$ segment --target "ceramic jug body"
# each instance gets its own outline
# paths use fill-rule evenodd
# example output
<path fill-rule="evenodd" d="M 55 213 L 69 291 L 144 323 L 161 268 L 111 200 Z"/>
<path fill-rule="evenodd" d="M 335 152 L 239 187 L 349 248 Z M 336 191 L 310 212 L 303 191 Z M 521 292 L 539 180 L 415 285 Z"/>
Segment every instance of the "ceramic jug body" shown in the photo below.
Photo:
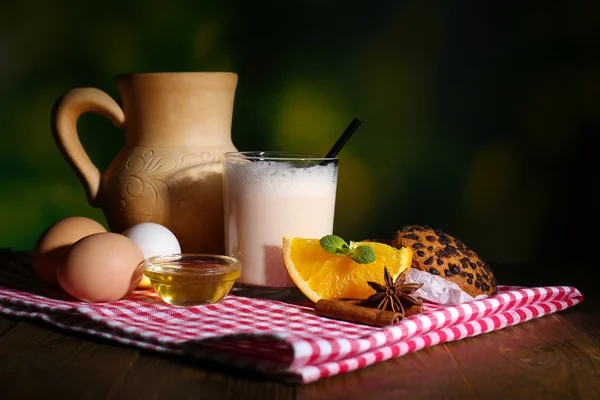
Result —
<path fill-rule="evenodd" d="M 231 126 L 237 75 L 233 73 L 209 72 L 181 73 L 148 73 L 118 75 L 116 81 L 122 107 L 103 91 L 93 88 L 79 88 L 70 90 L 59 99 L 53 112 L 52 130 L 57 145 L 83 184 L 90 204 L 102 209 L 111 230 L 120 233 L 139 222 L 156 222 L 168 228 L 177 236 L 184 253 L 201 253 L 224 254 L 222 170 L 221 157 L 224 152 L 237 151 L 231 140 Z M 79 141 L 76 127 L 77 117 L 86 112 L 94 112 L 105 116 L 125 131 L 125 143 L 106 171 L 100 172 L 91 161 Z"/>

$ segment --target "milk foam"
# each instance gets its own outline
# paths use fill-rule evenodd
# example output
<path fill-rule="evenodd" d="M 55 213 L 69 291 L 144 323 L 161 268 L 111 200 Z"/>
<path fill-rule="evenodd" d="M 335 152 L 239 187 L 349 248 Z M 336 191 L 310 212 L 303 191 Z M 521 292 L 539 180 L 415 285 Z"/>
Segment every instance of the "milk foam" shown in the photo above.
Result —
<path fill-rule="evenodd" d="M 335 196 L 337 180 L 337 168 L 335 164 L 321 165 L 316 165 L 308 167 L 299 167 L 291 163 L 267 161 L 251 162 L 230 162 L 226 164 L 226 174 L 229 190 L 236 191 L 243 191 L 247 193 L 258 194 L 267 190 L 269 195 L 284 196 Z"/>

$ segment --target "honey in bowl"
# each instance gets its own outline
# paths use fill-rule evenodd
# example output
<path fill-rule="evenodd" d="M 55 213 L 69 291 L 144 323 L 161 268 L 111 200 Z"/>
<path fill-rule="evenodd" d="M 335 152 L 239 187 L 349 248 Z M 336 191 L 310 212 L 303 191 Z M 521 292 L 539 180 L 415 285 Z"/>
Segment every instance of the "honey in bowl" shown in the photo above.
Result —
<path fill-rule="evenodd" d="M 164 255 L 151 257 L 144 260 L 144 275 L 148 278 L 159 297 L 168 304 L 179 306 L 189 306 L 216 303 L 223 299 L 229 292 L 241 273 L 241 264 L 236 258 L 218 255 L 192 254 L 176 254 L 172 255 Z"/>

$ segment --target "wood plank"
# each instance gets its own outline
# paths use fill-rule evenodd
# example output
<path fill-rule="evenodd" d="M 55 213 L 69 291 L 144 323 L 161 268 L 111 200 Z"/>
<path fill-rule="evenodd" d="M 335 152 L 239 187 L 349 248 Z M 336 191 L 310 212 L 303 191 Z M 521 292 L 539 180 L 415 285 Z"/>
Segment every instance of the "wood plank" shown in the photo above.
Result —
<path fill-rule="evenodd" d="M 0 315 L 0 336 L 1 336 L 7 332 L 15 326 L 18 322 L 16 319 L 7 317 Z"/>
<path fill-rule="evenodd" d="M 563 318 L 582 334 L 587 335 L 589 339 L 599 347 L 600 347 L 600 314 L 598 311 L 598 305 L 591 302 L 587 299 L 585 297 L 583 302 L 558 314 Z"/>
<path fill-rule="evenodd" d="M 295 388 L 269 379 L 259 374 L 219 364 L 143 351 L 83 335 L 66 333 L 41 323 L 22 322 L 0 339 L 0 385 L 3 395 L 29 398 L 54 397 L 92 399 L 126 399 L 137 398 L 160 399 L 164 398 L 193 399 L 240 399 L 267 398 L 287 400 L 294 398 Z"/>
<path fill-rule="evenodd" d="M 110 392 L 124 379 L 128 370 L 138 357 L 137 350 L 119 346 L 104 345 L 44 328 L 28 322 L 20 322 L 0 338 L 0 384 L 3 398 L 66 398 L 89 399 L 106 399 Z"/>
<path fill-rule="evenodd" d="M 382 398 L 395 399 L 426 399 L 433 398 L 456 399 L 471 399 L 475 397 L 465 381 L 451 355 L 444 345 L 437 345 L 405 356 L 377 364 L 349 373 L 325 379 L 297 388 L 297 400 L 320 399 L 328 400 L 345 399 L 366 399 L 370 400 Z"/>
<path fill-rule="evenodd" d="M 478 397 L 488 399 L 524 398 L 563 399 L 584 399 L 600 398 L 600 349 L 587 336 L 576 330 L 559 315 L 554 315 L 523 323 L 519 325 L 483 335 L 450 343 L 448 347 Z"/>
<path fill-rule="evenodd" d="M 140 356 L 134 364 L 123 381 L 110 397 L 114 399 L 122 399 L 126 400 L 134 398 L 153 399 L 165 399 L 169 398 L 184 399 L 236 399 L 276 399 L 287 400 L 294 399 L 295 387 L 272 381 L 260 375 L 232 367 L 185 358 L 163 355 L 141 351 Z"/>

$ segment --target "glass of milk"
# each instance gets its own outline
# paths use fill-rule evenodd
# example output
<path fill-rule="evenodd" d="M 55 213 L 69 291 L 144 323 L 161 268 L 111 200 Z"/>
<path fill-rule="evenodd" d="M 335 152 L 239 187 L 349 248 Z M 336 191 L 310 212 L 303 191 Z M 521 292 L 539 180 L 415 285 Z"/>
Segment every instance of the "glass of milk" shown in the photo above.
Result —
<path fill-rule="evenodd" d="M 260 287 L 277 288 L 295 287 L 285 267 L 282 254 L 282 237 L 320 238 L 333 232 L 338 170 L 338 157 L 326 158 L 318 154 L 266 152 L 243 152 L 225 153 L 223 157 L 224 201 L 225 218 L 224 222 L 226 254 L 242 261 L 242 271 L 238 284 Z"/>

